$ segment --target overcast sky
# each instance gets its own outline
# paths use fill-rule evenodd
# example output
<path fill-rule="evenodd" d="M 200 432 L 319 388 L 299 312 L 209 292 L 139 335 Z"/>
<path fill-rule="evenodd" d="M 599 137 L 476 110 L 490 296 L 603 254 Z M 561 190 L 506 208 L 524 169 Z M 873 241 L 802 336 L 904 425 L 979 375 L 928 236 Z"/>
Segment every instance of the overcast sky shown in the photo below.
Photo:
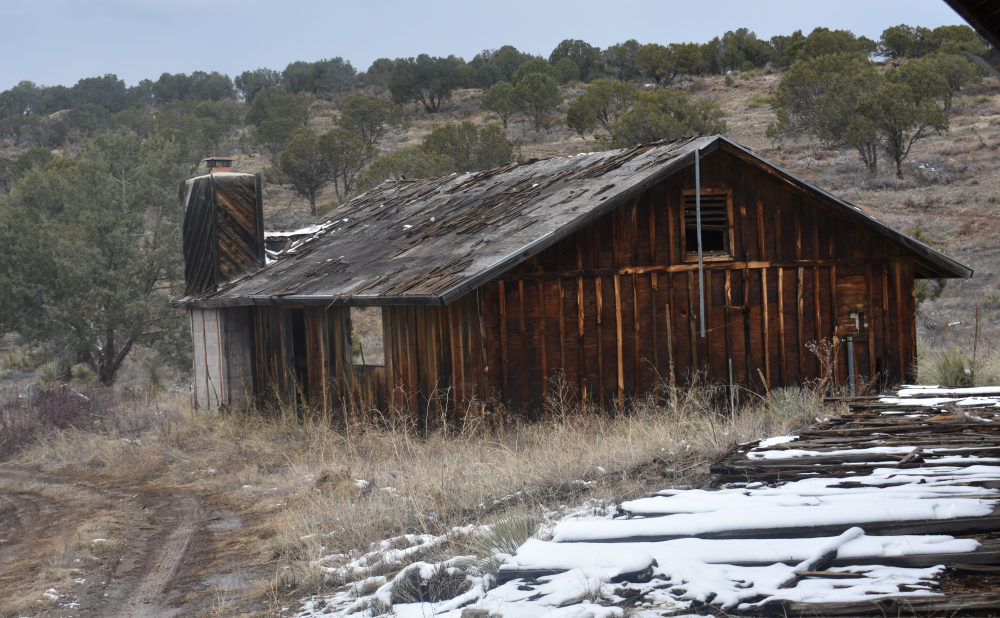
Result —
<path fill-rule="evenodd" d="M 642 43 L 704 42 L 727 31 L 746 26 L 763 38 L 823 26 L 877 39 L 886 27 L 902 23 L 932 27 L 965 22 L 941 0 L 839 0 L 831 3 L 812 0 L 495 0 L 488 2 L 472 0 L 327 0 L 299 1 L 237 0 L 233 1 L 153 0 L 48 0 L 44 2 L 1 0 L 0 23 L 4 24 L 0 45 L 0 91 L 22 80 L 71 86 L 80 78 L 115 73 L 130 86 L 145 78 L 155 79 L 164 72 L 221 71 L 232 76 L 260 67 L 282 70 L 289 62 L 342 56 L 362 72 L 377 58 L 457 54 L 469 60 L 482 49 L 511 44 L 524 51 L 546 55 L 564 38 L 582 39 L 602 48 L 634 37 Z"/>

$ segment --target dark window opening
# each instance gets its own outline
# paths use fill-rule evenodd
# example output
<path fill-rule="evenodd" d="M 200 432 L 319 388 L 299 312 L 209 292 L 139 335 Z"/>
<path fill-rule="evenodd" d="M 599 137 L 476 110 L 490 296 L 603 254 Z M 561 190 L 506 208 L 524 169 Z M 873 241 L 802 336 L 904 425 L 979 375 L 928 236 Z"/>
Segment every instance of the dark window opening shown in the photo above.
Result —
<path fill-rule="evenodd" d="M 731 259 L 731 223 L 729 215 L 729 192 L 712 191 L 701 195 L 701 223 L 702 255 L 709 259 Z M 685 248 L 687 259 L 696 259 L 698 251 L 697 216 L 696 197 L 694 193 L 684 194 L 685 232 Z"/>
<path fill-rule="evenodd" d="M 350 307 L 351 361 L 352 365 L 379 366 L 385 366 L 382 312 L 382 307 Z"/>

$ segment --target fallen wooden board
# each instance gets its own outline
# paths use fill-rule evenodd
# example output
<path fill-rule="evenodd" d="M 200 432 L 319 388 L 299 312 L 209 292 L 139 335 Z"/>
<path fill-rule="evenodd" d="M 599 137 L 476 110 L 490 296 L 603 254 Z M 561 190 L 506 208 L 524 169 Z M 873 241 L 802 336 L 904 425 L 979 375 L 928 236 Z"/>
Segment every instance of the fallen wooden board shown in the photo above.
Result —
<path fill-rule="evenodd" d="M 693 535 L 640 535 L 624 537 L 595 538 L 578 541 L 574 540 L 562 541 L 569 543 L 639 543 L 669 541 L 684 538 L 717 539 L 739 539 L 812 538 L 836 536 L 853 527 L 862 527 L 868 536 L 929 535 L 969 535 L 987 533 L 1000 530 L 1000 508 L 995 508 L 990 515 L 979 517 L 969 517 L 932 520 L 857 522 L 843 523 L 804 527 L 787 527 L 725 530 Z"/>
<path fill-rule="evenodd" d="M 769 601 L 753 612 L 730 612 L 730 615 L 758 615 L 762 613 L 789 616 L 845 617 L 872 614 L 888 616 L 896 616 L 943 612 L 956 613 L 961 611 L 963 616 L 968 612 L 999 609 L 1000 605 L 1000 593 L 991 592 L 927 596 L 889 597 L 867 601 L 817 604 L 783 600 Z"/>

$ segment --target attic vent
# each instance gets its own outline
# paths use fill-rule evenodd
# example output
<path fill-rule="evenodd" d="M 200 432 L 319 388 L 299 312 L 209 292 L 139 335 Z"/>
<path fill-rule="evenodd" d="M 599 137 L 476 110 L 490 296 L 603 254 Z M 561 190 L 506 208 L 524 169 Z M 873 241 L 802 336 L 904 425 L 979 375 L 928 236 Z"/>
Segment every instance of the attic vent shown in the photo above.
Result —
<path fill-rule="evenodd" d="M 731 193 L 726 189 L 703 189 L 701 193 L 702 253 L 706 261 L 723 261 L 732 259 Z M 685 233 L 685 260 L 690 262 L 698 259 L 696 194 L 692 191 L 684 191 Z"/>

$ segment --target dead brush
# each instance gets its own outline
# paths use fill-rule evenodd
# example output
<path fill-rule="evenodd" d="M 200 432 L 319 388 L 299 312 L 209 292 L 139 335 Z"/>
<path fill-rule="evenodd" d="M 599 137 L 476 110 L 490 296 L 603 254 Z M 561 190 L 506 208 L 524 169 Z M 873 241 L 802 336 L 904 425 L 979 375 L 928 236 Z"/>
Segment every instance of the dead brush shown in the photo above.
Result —
<path fill-rule="evenodd" d="M 666 379 L 649 394 L 626 401 L 623 410 L 604 412 L 558 379 L 550 384 L 549 422 L 531 422 L 519 413 L 483 400 L 466 402 L 463 423 L 421 429 L 399 410 L 388 410 L 363 421 L 366 412 L 324 419 L 276 407 L 249 414 L 193 412 L 185 395 L 166 395 L 154 406 L 108 405 L 108 418 L 76 429 L 57 431 L 21 452 L 15 461 L 48 469 L 96 470 L 104 477 L 136 479 L 214 492 L 237 505 L 257 522 L 240 536 L 240 555 L 274 569 L 276 578 L 257 592 L 264 596 L 346 583 L 364 574 L 337 580 L 316 565 L 330 556 L 359 556 L 382 547 L 383 540 L 410 535 L 431 535 L 444 541 L 418 559 L 437 562 L 453 556 L 510 553 L 537 529 L 536 512 L 593 501 L 607 504 L 673 485 L 695 485 L 707 470 L 706 463 L 731 444 L 782 434 L 801 424 L 811 400 L 777 392 L 768 399 L 739 394 L 740 407 L 731 414 L 727 387 L 695 378 L 682 385 Z M 451 529 L 472 524 L 494 526 L 500 537 L 475 550 Z M 389 576 L 406 564 L 387 561 L 371 573 Z M 651 475 L 650 466 L 670 471 Z"/>

